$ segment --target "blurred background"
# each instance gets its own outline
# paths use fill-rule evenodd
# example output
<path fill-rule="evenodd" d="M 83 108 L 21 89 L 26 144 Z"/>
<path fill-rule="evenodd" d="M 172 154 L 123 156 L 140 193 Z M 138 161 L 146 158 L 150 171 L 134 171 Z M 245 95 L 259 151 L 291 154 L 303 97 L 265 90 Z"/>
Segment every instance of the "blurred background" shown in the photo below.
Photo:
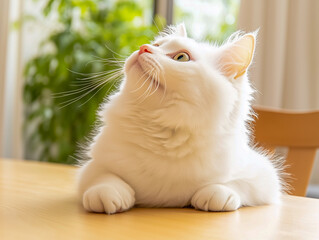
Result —
<path fill-rule="evenodd" d="M 101 86 L 104 71 L 115 71 L 117 64 L 143 44 L 151 41 L 154 36 L 167 25 L 181 22 L 185 22 L 189 35 L 196 39 L 221 43 L 233 32 L 239 29 L 247 32 L 259 29 L 255 62 L 250 70 L 250 78 L 257 91 L 255 103 L 262 106 L 293 110 L 319 110 L 319 1 L 314 0 L 154 0 L 15 0 L 1 0 L 0 19 L 0 158 L 27 159 L 68 164 L 74 164 L 77 145 L 85 142 L 86 138 L 94 127 L 97 109 L 105 97 L 117 88 L 115 80 Z M 309 192 L 310 196 L 319 196 L 319 161 L 316 160 Z"/>

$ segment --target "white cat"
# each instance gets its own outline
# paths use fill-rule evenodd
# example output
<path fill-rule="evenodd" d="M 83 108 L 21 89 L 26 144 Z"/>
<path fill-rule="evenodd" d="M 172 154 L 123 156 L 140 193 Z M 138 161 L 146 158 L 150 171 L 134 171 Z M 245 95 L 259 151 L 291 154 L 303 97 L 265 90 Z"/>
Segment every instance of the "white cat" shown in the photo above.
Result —
<path fill-rule="evenodd" d="M 174 27 L 170 27 L 167 32 L 157 37 L 152 45 L 147 44 L 143 45 L 127 59 L 124 68 L 125 76 L 120 89 L 101 110 L 103 125 L 89 147 L 88 154 L 91 160 L 82 166 L 79 178 L 79 192 L 85 209 L 94 212 L 105 212 L 110 214 L 127 210 L 135 205 L 153 207 L 181 207 L 191 205 L 197 209 L 208 211 L 231 211 L 243 206 L 252 206 L 279 202 L 282 189 L 279 171 L 266 155 L 254 150 L 250 145 L 249 132 L 246 125 L 250 118 L 250 104 L 252 91 L 246 73 L 253 57 L 255 45 L 255 34 L 236 35 L 220 47 L 204 43 L 199 43 L 187 37 L 184 24 Z"/>

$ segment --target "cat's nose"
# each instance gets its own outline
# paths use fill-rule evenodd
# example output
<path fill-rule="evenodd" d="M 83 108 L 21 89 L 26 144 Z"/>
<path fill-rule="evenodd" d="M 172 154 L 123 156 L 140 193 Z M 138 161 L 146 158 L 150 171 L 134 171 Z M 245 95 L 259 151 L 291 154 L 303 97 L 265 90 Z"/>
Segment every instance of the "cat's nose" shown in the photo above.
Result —
<path fill-rule="evenodd" d="M 152 53 L 151 49 L 149 45 L 143 45 L 140 47 L 139 54 L 140 55 L 147 52 L 148 53 Z"/>

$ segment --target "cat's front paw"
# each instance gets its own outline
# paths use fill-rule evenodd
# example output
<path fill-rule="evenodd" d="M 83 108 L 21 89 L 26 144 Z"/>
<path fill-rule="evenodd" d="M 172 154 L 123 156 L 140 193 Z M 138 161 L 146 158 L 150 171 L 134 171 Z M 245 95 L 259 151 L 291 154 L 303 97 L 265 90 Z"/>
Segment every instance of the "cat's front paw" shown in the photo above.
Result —
<path fill-rule="evenodd" d="M 192 206 L 199 210 L 210 211 L 233 211 L 237 209 L 241 206 L 240 196 L 234 191 L 228 187 L 223 185 L 215 184 L 213 185 L 209 185 L 197 191 L 192 198 L 191 202 Z"/>
<path fill-rule="evenodd" d="M 134 206 L 135 200 L 134 193 L 133 189 L 128 186 L 119 187 L 115 188 L 114 186 L 107 184 L 99 184 L 101 185 L 96 185 L 90 188 L 84 193 L 83 198 L 83 205 L 86 210 L 92 212 L 104 212 L 108 214 L 113 214 L 118 212 L 122 212 L 127 210 Z"/>

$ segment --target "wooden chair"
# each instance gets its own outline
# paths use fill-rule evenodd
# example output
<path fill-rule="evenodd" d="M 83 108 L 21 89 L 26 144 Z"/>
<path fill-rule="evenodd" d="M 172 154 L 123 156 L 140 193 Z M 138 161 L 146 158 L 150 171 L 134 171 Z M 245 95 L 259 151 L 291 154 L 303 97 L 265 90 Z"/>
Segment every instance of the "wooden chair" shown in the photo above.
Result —
<path fill-rule="evenodd" d="M 257 144 L 273 150 L 275 147 L 282 146 L 288 147 L 289 151 L 286 160 L 288 167 L 286 171 L 291 174 L 291 179 L 290 184 L 293 188 L 290 192 L 290 194 L 300 196 L 305 196 L 310 178 L 317 148 L 319 148 L 319 111 L 307 112 L 294 112 L 278 110 L 274 110 L 258 107 L 254 107 L 254 111 L 259 115 L 255 118 L 255 122 L 253 125 L 255 140 Z"/>

